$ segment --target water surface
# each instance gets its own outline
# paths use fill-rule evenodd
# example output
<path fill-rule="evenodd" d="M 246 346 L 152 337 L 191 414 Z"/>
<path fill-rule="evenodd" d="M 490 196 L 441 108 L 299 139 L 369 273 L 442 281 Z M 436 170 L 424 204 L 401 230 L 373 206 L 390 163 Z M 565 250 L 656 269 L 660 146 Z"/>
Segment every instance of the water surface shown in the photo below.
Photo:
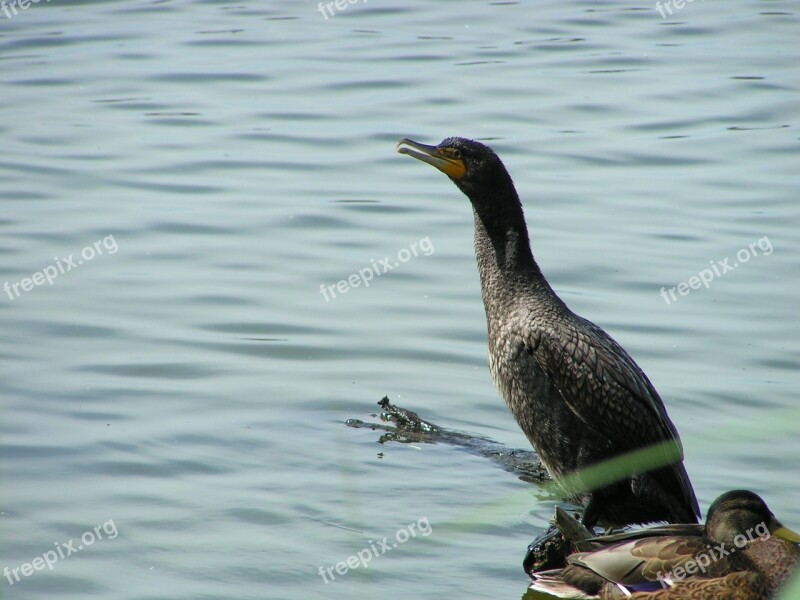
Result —
<path fill-rule="evenodd" d="M 394 153 L 394 142 L 404 135 L 430 144 L 452 134 L 483 139 L 502 155 L 524 200 L 535 255 L 552 284 L 573 309 L 604 327 L 630 351 L 659 389 L 684 440 L 687 465 L 703 509 L 723 490 L 744 487 L 760 492 L 786 524 L 799 528 L 798 321 L 798 18 L 792 2 L 691 3 L 665 20 L 651 3 L 581 2 L 358 2 L 325 19 L 314 2 L 112 2 L 52 0 L 0 18 L 2 254 L 0 283 L 17 284 L 50 266 L 65 268 L 51 282 L 2 298 L 2 567 L 15 568 L 98 526 L 105 537 L 53 566 L 1 586 L 3 597 L 107 599 L 468 597 L 519 598 L 527 586 L 520 565 L 525 546 L 551 516 L 554 498 L 479 458 L 446 446 L 378 445 L 378 432 L 344 427 L 350 417 L 368 418 L 383 395 L 435 422 L 525 448 L 527 443 L 498 397 L 487 372 L 485 324 L 472 248 L 472 219 L 468 201 L 440 173 Z M 318 571 L 426 521 L 431 528 L 326 584 Z M 764 238 L 770 242 L 731 271 L 668 304 L 660 294 Z M 322 289 L 388 258 L 399 266 L 326 301 Z M 432 251 L 400 255 L 426 240 Z M 86 247 L 104 250 L 78 266 Z"/>

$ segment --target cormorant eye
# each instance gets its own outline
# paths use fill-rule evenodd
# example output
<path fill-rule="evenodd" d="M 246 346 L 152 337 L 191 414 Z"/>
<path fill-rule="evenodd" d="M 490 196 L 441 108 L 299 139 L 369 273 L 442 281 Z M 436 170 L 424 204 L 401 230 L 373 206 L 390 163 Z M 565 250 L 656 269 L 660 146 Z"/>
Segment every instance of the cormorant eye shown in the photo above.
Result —
<path fill-rule="evenodd" d="M 461 157 L 461 153 L 460 149 L 453 149 L 452 154 L 453 158 L 458 159 L 462 158 Z"/>

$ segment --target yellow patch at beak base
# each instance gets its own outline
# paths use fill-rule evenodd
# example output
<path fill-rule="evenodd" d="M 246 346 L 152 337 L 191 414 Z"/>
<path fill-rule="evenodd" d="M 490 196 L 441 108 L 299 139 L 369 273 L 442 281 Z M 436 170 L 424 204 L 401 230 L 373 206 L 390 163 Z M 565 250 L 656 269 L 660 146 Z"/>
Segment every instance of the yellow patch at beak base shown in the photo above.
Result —
<path fill-rule="evenodd" d="M 457 180 L 464 176 L 466 172 L 466 165 L 462 159 L 448 156 L 449 148 L 440 148 L 419 143 L 403 137 L 397 144 L 397 152 L 403 154 L 407 154 L 417 159 L 432 165 L 447 175 L 452 179 Z"/>

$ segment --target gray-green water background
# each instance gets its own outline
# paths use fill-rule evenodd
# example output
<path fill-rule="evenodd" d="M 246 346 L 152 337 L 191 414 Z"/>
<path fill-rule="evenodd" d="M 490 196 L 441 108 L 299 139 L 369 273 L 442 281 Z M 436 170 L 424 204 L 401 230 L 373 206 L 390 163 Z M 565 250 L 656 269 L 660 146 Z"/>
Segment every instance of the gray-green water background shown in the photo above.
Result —
<path fill-rule="evenodd" d="M 346 428 L 347 417 L 369 418 L 382 395 L 443 425 L 528 447 L 488 377 L 483 309 L 472 251 L 472 218 L 468 202 L 442 174 L 393 152 L 402 135 L 432 143 L 452 134 L 487 140 L 504 158 L 525 203 L 534 252 L 549 280 L 573 309 L 604 327 L 635 357 L 661 392 L 686 446 L 686 464 L 704 510 L 721 491 L 742 487 L 759 491 L 787 525 L 800 528 L 798 256 L 799 7 L 794 1 L 692 2 L 663 19 L 653 2 L 563 1 L 524 2 L 363 0 L 325 17 L 314 1 L 50 1 L 0 16 L 0 283 L 18 284 L 51 266 L 65 271 L 19 295 L 1 291 L 0 568 L 15 568 L 111 520 L 118 532 L 12 584 L 0 578 L 2 597 L 87 599 L 520 598 L 527 584 L 519 565 L 526 545 L 551 516 L 554 499 L 487 462 L 447 446 L 378 445 L 378 432 Z M 318 572 L 423 518 L 432 529 L 326 585 Z M 319 291 L 386 257 L 400 266 L 327 302 Z M 668 304 L 659 294 L 725 259 L 740 266 Z M 427 238 L 433 251 L 408 258 L 403 250 Z M 770 253 L 749 247 L 766 237 Z"/>

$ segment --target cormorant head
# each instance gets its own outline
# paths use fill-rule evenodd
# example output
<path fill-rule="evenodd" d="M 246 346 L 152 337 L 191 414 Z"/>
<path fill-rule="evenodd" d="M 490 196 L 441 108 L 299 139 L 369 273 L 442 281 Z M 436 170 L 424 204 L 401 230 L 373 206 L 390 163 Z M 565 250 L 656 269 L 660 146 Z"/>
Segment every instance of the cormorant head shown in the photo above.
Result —
<path fill-rule="evenodd" d="M 715 500 L 709 509 L 707 517 L 707 537 L 715 541 L 725 542 L 740 547 L 742 539 L 750 541 L 758 537 L 764 539 L 773 536 L 796 544 L 800 542 L 800 535 L 782 525 L 775 517 L 762 498 L 753 492 L 745 490 L 733 490 L 725 493 Z"/>
<path fill-rule="evenodd" d="M 491 192 L 513 184 L 501 160 L 491 148 L 477 141 L 458 137 L 449 137 L 436 146 L 425 145 L 406 138 L 401 139 L 397 145 L 397 152 L 408 155 L 432 165 L 447 175 L 474 202 L 476 198 L 489 196 Z"/>

